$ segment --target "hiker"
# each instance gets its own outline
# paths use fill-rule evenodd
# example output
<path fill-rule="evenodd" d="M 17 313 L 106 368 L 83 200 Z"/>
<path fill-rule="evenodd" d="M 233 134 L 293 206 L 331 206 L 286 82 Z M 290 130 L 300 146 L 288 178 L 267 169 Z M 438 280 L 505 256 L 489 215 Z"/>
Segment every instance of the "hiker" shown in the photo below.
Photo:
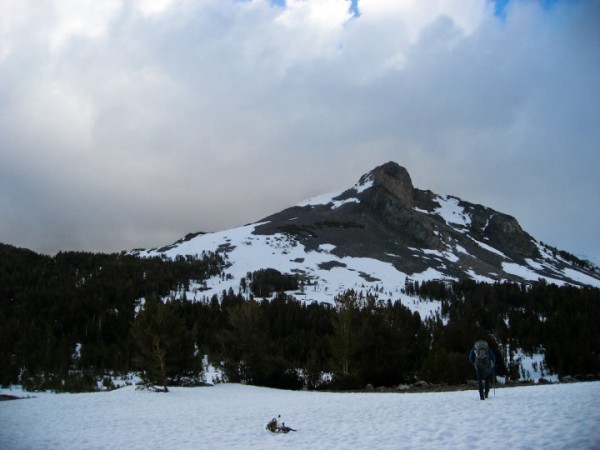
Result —
<path fill-rule="evenodd" d="M 266 429 L 272 432 L 277 433 L 279 432 L 279 425 L 278 420 L 282 416 L 278 415 L 277 418 L 272 418 L 268 423 L 266 427 Z"/>
<path fill-rule="evenodd" d="M 495 374 L 496 359 L 487 342 L 483 340 L 478 340 L 475 343 L 469 354 L 469 360 L 476 370 L 478 383 L 478 388 L 481 401 L 488 397 L 490 385 Z"/>

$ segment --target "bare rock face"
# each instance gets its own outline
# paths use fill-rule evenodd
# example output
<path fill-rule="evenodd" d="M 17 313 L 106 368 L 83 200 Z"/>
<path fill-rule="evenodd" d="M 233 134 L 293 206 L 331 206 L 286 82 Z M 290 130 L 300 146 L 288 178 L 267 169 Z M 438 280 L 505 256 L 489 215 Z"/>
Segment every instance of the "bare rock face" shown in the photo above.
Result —
<path fill-rule="evenodd" d="M 391 240 L 422 248 L 436 249 L 441 247 L 441 240 L 436 236 L 434 224 L 415 209 L 417 199 L 423 197 L 419 190 L 414 188 L 408 171 L 394 162 L 390 162 L 376 168 L 369 175 L 373 180 L 373 187 L 365 191 L 360 204 L 371 217 L 370 219 L 387 228 L 388 232 L 395 236 Z"/>
<path fill-rule="evenodd" d="M 414 208 L 414 199 L 413 194 L 414 188 L 408 171 L 404 168 L 393 162 L 389 162 L 374 169 L 371 173 L 374 181 L 373 185 L 375 189 L 379 188 L 387 192 L 404 207 L 409 208 Z"/>
<path fill-rule="evenodd" d="M 528 258 L 534 258 L 539 256 L 539 252 L 533 241 L 533 238 L 523 230 L 515 218 L 504 214 L 497 214 L 490 218 L 489 223 L 484 232 L 484 235 L 488 240 L 492 246 L 504 249 L 509 256 Z"/>

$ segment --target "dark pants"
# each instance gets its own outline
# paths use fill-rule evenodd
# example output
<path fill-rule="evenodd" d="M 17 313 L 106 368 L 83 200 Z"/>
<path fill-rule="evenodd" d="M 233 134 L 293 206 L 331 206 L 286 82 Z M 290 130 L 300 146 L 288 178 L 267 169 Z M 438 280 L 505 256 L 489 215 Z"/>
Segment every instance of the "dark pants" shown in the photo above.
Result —
<path fill-rule="evenodd" d="M 477 375 L 479 392 L 482 399 L 488 397 L 488 395 L 493 377 L 493 372 L 492 368 L 476 368 Z"/>

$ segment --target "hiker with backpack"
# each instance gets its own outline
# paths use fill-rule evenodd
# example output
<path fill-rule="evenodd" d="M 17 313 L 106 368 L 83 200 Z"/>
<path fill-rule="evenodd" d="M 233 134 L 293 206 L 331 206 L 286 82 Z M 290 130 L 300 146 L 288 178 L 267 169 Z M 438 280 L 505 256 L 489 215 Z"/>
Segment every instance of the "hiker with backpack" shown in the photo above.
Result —
<path fill-rule="evenodd" d="M 483 340 L 478 340 L 475 343 L 469 354 L 469 360 L 476 370 L 478 383 L 478 388 L 481 400 L 485 400 L 488 396 L 491 383 L 495 374 L 496 359 L 487 342 Z"/>

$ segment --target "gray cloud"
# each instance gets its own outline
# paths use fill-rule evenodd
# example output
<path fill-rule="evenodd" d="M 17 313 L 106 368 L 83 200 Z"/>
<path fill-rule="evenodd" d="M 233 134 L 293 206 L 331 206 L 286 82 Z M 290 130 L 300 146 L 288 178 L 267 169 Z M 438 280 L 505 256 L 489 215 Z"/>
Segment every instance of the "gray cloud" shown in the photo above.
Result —
<path fill-rule="evenodd" d="M 600 212 L 596 205 L 600 184 L 600 107 L 599 2 L 560 2 L 545 10 L 534 1 L 510 3 L 504 19 L 495 18 L 492 5 L 484 0 L 450 1 L 424 7 L 422 2 L 365 1 L 359 18 L 350 17 L 347 3 L 335 0 L 288 1 L 286 9 L 262 0 L 186 2 L 80 2 L 76 8 L 59 2 L 43 4 L 13 0 L 0 8 L 0 241 L 49 253 L 69 249 L 108 251 L 164 245 L 192 231 L 224 229 L 257 220 L 312 195 L 351 186 L 364 172 L 391 159 L 408 168 L 417 187 L 455 195 L 512 214 L 538 239 L 580 255 L 600 258 Z"/>

